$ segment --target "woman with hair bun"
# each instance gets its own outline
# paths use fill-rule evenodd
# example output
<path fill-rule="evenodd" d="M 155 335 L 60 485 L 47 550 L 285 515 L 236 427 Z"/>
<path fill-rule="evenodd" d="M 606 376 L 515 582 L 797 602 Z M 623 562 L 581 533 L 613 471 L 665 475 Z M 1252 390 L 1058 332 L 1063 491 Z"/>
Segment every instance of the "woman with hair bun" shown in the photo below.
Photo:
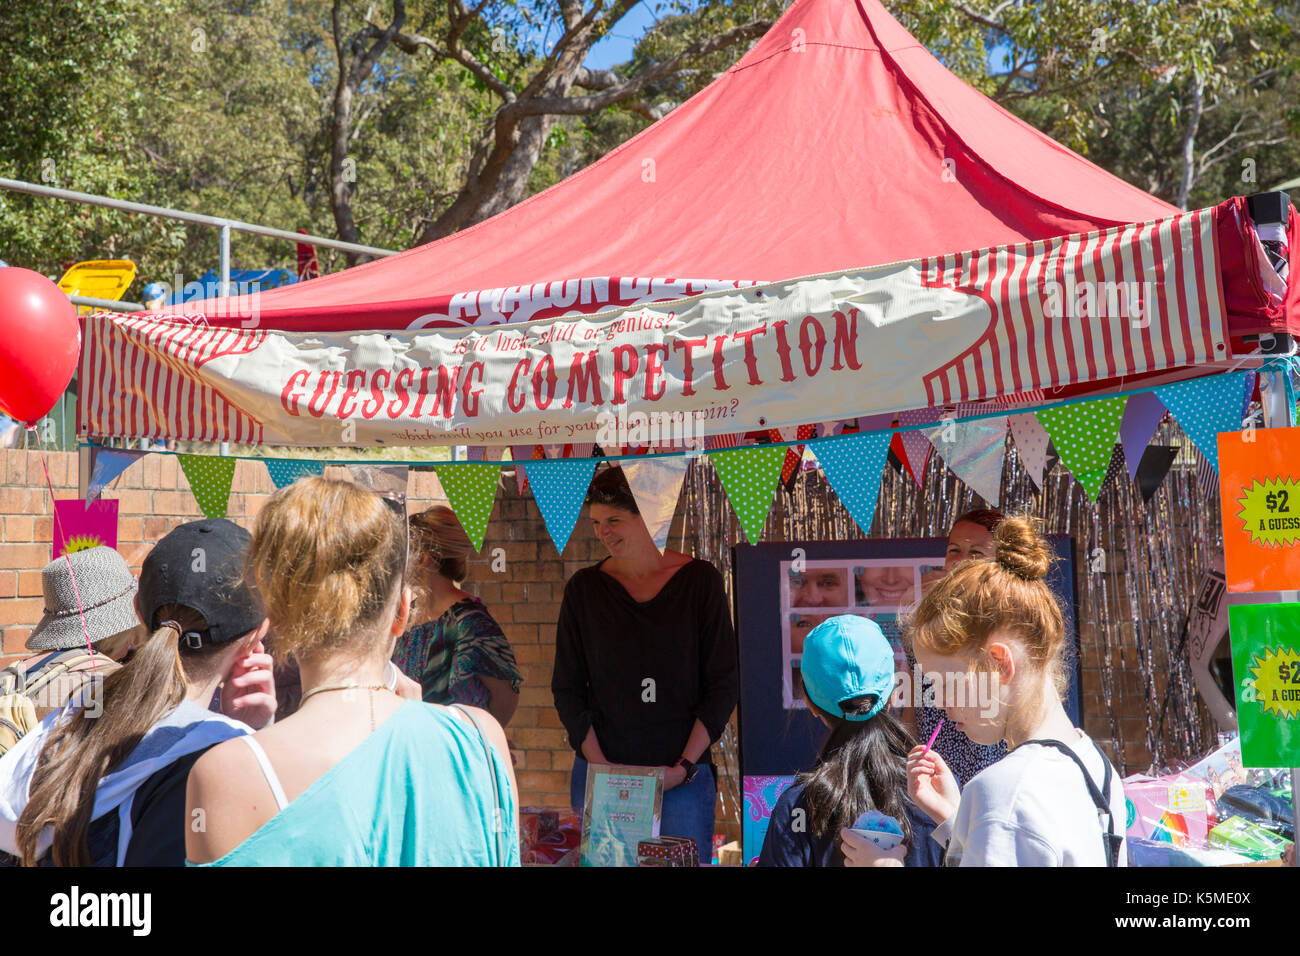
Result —
<path fill-rule="evenodd" d="M 330 866 L 519 865 L 516 787 L 504 733 L 491 714 L 473 707 L 445 707 L 401 698 L 390 687 L 392 650 L 408 619 L 412 596 L 404 581 L 408 546 L 402 513 L 378 495 L 346 481 L 309 476 L 276 492 L 258 514 L 244 575 L 256 587 L 276 636 L 275 652 L 298 660 L 303 697 L 296 712 L 256 734 L 215 746 L 195 764 L 188 781 L 186 821 L 201 813 L 205 826 L 186 830 L 186 856 L 192 864 Z"/>
<path fill-rule="evenodd" d="M 926 691 L 923 687 L 921 700 L 914 702 L 915 732 L 918 739 L 927 740 L 938 730 L 933 747 L 945 760 L 962 786 L 978 773 L 1006 756 L 1006 745 L 982 746 L 963 734 L 941 707 L 927 702 Z M 935 577 L 922 580 L 922 594 L 927 594 L 937 582 L 965 562 L 974 559 L 992 558 L 994 553 L 994 532 L 1005 516 L 996 509 L 980 508 L 967 511 L 955 518 L 949 533 L 943 568 Z M 904 726 L 911 726 L 912 714 L 904 710 Z M 909 655 L 909 668 L 915 663 Z"/>
<path fill-rule="evenodd" d="M 397 641 L 392 661 L 409 677 L 420 683 L 425 702 L 445 704 L 457 702 L 487 709 L 502 726 L 507 725 L 517 707 L 522 679 L 508 638 L 480 599 L 457 587 L 468 575 L 468 558 L 473 546 L 450 507 L 436 506 L 410 518 L 411 551 L 414 561 L 412 582 L 416 597 L 412 623 Z"/>
<path fill-rule="evenodd" d="M 970 739 L 984 746 L 1006 741 L 1009 755 L 976 775 L 962 790 L 945 761 L 935 750 L 913 749 L 907 762 L 909 795 L 938 825 L 934 838 L 947 845 L 946 865 L 1083 866 L 1126 865 L 1124 845 L 1125 798 L 1119 778 L 1101 749 L 1071 722 L 1062 704 L 1065 687 L 1065 629 L 1060 606 L 1045 581 L 1054 553 L 1027 518 L 1006 518 L 993 534 L 994 559 L 967 560 L 937 583 L 921 603 L 909 627 L 918 665 L 933 678 L 947 712 Z M 883 856 L 849 831 L 841 831 L 847 861 L 852 865 L 878 865 Z"/>

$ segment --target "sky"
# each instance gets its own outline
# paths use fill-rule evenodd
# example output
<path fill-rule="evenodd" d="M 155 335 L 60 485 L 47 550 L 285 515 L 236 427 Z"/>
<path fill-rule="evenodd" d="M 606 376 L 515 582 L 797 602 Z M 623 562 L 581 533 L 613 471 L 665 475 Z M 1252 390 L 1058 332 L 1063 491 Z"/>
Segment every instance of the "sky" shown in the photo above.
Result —
<path fill-rule="evenodd" d="M 626 14 L 616 27 L 616 32 L 608 35 L 593 45 L 583 65 L 592 69 L 606 69 L 628 61 L 631 57 L 633 49 L 637 41 L 655 21 L 654 9 L 659 5 L 649 0 L 644 0 Z"/>

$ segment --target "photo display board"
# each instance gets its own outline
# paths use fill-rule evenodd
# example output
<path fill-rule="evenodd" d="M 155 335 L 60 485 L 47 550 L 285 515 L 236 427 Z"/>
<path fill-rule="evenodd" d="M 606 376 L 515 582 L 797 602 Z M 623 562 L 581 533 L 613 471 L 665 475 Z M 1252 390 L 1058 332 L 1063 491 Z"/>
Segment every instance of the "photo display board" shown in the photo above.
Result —
<path fill-rule="evenodd" d="M 809 631 L 828 617 L 851 613 L 874 619 L 893 647 L 897 661 L 905 661 L 902 630 L 908 611 L 919 601 L 923 585 L 942 576 L 947 539 L 882 539 L 846 542 L 774 542 L 734 547 L 736 622 L 740 653 L 741 690 L 740 731 L 742 774 L 781 777 L 811 768 L 827 732 L 824 726 L 813 716 L 803 699 L 800 672 L 803 641 Z M 1072 538 L 1051 534 L 1047 539 L 1059 556 L 1048 577 L 1048 584 L 1062 600 L 1072 658 L 1068 671 L 1070 681 L 1065 706 L 1076 726 L 1082 722 L 1079 701 L 1080 680 Z"/>

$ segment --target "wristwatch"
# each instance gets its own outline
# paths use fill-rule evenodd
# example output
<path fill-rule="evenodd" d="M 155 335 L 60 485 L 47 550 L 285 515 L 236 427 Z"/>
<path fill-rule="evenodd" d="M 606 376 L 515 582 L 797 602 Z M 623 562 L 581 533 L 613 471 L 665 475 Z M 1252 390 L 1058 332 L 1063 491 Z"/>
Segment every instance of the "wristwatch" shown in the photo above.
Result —
<path fill-rule="evenodd" d="M 684 783 L 690 783 L 697 774 L 699 769 L 698 765 L 691 762 L 686 757 L 682 757 L 678 762 L 678 766 L 682 767 L 685 771 Z"/>

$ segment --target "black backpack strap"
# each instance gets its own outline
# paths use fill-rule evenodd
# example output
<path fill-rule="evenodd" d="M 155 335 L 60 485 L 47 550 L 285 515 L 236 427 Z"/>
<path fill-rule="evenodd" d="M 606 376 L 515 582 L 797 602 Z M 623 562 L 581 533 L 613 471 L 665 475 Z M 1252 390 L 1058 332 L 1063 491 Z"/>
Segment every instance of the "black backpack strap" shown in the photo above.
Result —
<path fill-rule="evenodd" d="M 1106 796 L 1099 790 L 1084 764 L 1074 750 L 1060 740 L 1035 739 L 1023 742 L 1052 748 L 1065 755 L 1073 761 L 1082 774 L 1090 796 L 1099 813 L 1107 817 L 1107 830 L 1103 835 L 1103 845 L 1108 867 L 1117 867 L 1120 847 L 1124 838 L 1115 833 L 1114 815 L 1108 799 L 1113 777 L 1110 762 L 1096 742 L 1092 741 L 1094 747 L 1102 759 L 1104 770 L 1103 788 Z"/>

